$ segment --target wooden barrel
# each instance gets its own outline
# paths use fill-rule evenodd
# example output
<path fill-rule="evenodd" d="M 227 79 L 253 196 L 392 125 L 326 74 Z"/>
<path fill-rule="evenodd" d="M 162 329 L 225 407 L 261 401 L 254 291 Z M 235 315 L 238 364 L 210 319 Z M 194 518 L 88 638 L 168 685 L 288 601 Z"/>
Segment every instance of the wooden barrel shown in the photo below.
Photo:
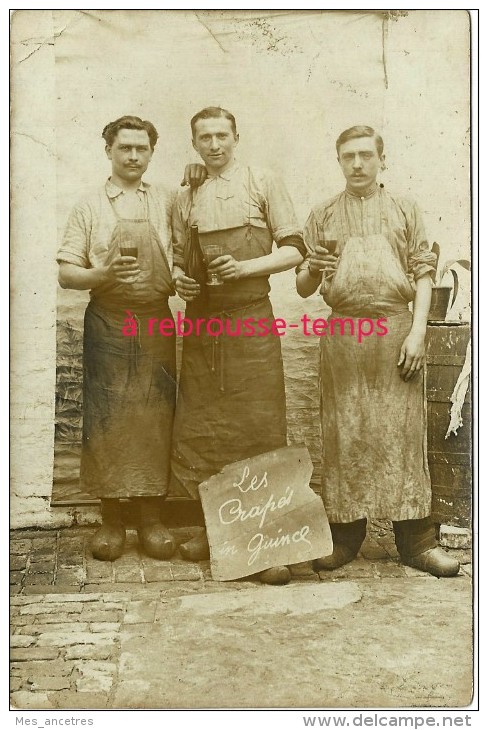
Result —
<path fill-rule="evenodd" d="M 464 363 L 471 332 L 470 324 L 464 323 L 443 323 L 429 323 L 427 330 L 427 383 L 428 459 L 432 485 L 432 514 L 434 522 L 462 527 L 471 527 L 472 489 L 472 467 L 471 379 L 462 410 L 463 426 L 458 430 L 457 435 L 451 434 L 445 439 L 450 420 L 451 396 Z"/>

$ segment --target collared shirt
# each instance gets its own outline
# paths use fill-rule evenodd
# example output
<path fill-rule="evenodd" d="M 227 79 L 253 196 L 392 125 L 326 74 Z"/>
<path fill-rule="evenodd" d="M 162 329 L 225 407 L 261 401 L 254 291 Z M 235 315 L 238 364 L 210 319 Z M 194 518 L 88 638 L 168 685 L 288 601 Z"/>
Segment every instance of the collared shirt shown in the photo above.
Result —
<path fill-rule="evenodd" d="M 125 192 L 109 180 L 105 184 L 73 208 L 66 225 L 62 243 L 57 255 L 57 261 L 71 263 L 84 268 L 96 268 L 104 265 L 109 253 L 112 234 L 117 222 L 117 217 L 131 219 L 137 218 L 144 219 L 148 218 L 158 234 L 170 267 L 172 267 L 171 212 L 176 193 L 171 189 L 142 182 L 135 192 Z"/>
<path fill-rule="evenodd" d="M 381 232 L 383 226 L 388 226 L 387 236 L 394 252 L 409 279 L 416 280 L 426 274 L 434 275 L 435 271 L 436 257 L 431 253 L 425 232 L 421 214 L 417 204 L 409 198 L 391 194 L 385 190 L 378 188 L 366 196 L 361 197 L 344 191 L 314 208 L 310 214 L 304 229 L 304 240 L 308 253 L 304 262 L 297 267 L 297 271 L 308 269 L 308 261 L 317 244 L 328 237 L 338 239 L 337 254 L 341 251 L 348 237 L 373 235 Z M 384 200 L 386 218 L 384 221 L 380 194 Z M 340 216 L 341 206 L 345 208 L 345 220 Z"/>
<path fill-rule="evenodd" d="M 235 162 L 232 166 L 218 175 L 210 175 L 200 187 L 194 191 L 187 189 L 179 193 L 174 207 L 173 218 L 173 234 L 175 263 L 183 265 L 183 253 L 189 226 L 197 224 L 200 233 L 225 230 L 250 225 L 269 229 L 276 243 L 289 236 L 301 236 L 301 229 L 297 221 L 291 199 L 282 181 L 274 174 L 266 170 L 246 167 Z"/>
<path fill-rule="evenodd" d="M 131 219 L 142 219 L 147 218 L 147 201 L 146 190 L 150 187 L 141 181 L 136 191 L 125 191 L 114 183 L 109 179 L 106 183 L 105 188 L 107 195 L 113 204 L 117 214 L 120 218 Z"/>

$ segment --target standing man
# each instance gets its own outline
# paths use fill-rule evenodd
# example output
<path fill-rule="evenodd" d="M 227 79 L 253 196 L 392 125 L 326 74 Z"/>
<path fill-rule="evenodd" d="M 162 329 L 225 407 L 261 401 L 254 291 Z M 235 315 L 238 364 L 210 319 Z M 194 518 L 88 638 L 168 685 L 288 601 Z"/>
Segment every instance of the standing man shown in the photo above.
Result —
<path fill-rule="evenodd" d="M 393 196 L 377 183 L 377 175 L 384 167 L 383 140 L 371 127 L 357 125 L 341 133 L 336 144 L 338 160 L 346 180 L 346 190 L 313 209 L 303 231 L 308 254 L 297 274 L 297 290 L 302 297 L 308 297 L 319 288 L 324 300 L 332 309 L 331 318 L 369 318 L 386 318 L 387 333 L 362 338 L 328 333 L 321 339 L 321 411 L 323 442 L 323 499 L 330 523 L 334 544 L 333 554 L 316 561 L 317 567 L 330 571 L 355 559 L 366 533 L 367 518 L 391 518 L 401 562 L 440 577 L 457 575 L 459 563 L 437 547 L 431 514 L 431 489 L 427 461 L 423 374 L 425 359 L 424 341 L 431 294 L 431 277 L 435 270 L 435 256 L 430 253 L 418 206 L 403 196 Z M 413 315 L 407 306 L 413 300 Z"/>
<path fill-rule="evenodd" d="M 160 509 L 168 488 L 170 459 L 170 445 L 176 395 L 175 336 L 149 336 L 147 323 L 150 318 L 171 318 L 167 297 L 173 293 L 172 277 L 171 214 L 174 195 L 165 188 L 155 188 L 141 181 L 151 159 L 158 136 L 153 124 L 134 116 L 124 116 L 108 124 L 102 132 L 112 170 L 107 182 L 74 208 L 69 218 L 58 257 L 60 285 L 65 288 L 90 291 L 90 302 L 85 312 L 83 365 L 84 371 L 84 407 L 81 479 L 83 490 L 101 499 L 102 525 L 92 540 L 92 555 L 101 560 L 116 560 L 123 552 L 125 536 L 119 499 L 130 498 L 139 524 L 138 536 L 142 550 L 153 558 L 168 559 L 175 550 L 174 539 L 160 520 Z"/>
<path fill-rule="evenodd" d="M 281 180 L 267 172 L 239 164 L 234 155 L 239 140 L 234 116 L 224 108 L 210 107 L 199 111 L 191 120 L 192 144 L 205 164 L 208 178 L 198 190 L 184 190 L 178 197 L 173 216 L 174 254 L 173 276 L 177 292 L 187 302 L 186 317 L 193 324 L 200 318 L 225 320 L 226 333 L 217 337 L 204 331 L 184 336 L 182 369 L 175 422 L 172 468 L 175 482 L 194 498 L 198 498 L 198 485 L 230 463 L 286 445 L 286 409 L 283 370 L 279 335 L 248 329 L 232 336 L 228 333 L 238 333 L 243 320 L 274 320 L 269 295 L 269 275 L 292 268 L 302 261 L 305 250 L 290 198 Z M 187 269 L 190 227 L 197 225 L 200 245 L 205 259 L 210 262 L 210 246 L 218 246 L 216 258 L 208 266 L 209 273 L 222 283 L 215 286 L 199 285 Z M 206 535 L 179 546 L 185 559 L 200 560 L 208 557 L 209 549 Z M 291 579 L 288 567 L 265 570 L 260 580 L 270 583 L 286 583 Z"/>

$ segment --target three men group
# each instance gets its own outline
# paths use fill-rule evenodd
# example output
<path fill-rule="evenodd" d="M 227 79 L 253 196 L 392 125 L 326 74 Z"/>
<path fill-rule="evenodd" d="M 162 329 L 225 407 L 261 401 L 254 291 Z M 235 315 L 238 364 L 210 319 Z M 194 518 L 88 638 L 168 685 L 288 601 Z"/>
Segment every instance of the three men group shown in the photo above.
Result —
<path fill-rule="evenodd" d="M 332 570 L 355 558 L 364 537 L 367 517 L 392 518 L 399 552 L 404 562 L 437 575 L 455 575 L 460 565 L 436 547 L 430 516 L 430 484 L 426 460 L 422 376 L 425 335 L 433 264 L 417 207 L 405 199 L 391 196 L 375 182 L 384 160 L 382 139 L 369 127 L 355 127 L 343 133 L 337 141 L 338 159 L 346 179 L 346 191 L 312 211 L 302 235 L 284 184 L 273 174 L 239 164 L 234 155 L 239 139 L 233 114 L 212 106 L 196 114 L 191 121 L 193 145 L 205 164 L 203 184 L 184 190 L 176 199 L 167 189 L 155 189 L 142 182 L 158 136 L 152 124 L 127 116 L 105 127 L 106 150 L 113 172 L 107 184 L 72 212 L 58 257 L 62 287 L 92 290 L 85 317 L 84 350 L 84 420 L 81 477 L 84 488 L 102 501 L 102 525 L 91 544 L 95 557 L 111 561 L 122 553 L 125 535 L 118 499 L 130 497 L 139 515 L 139 537 L 142 550 L 164 561 L 176 550 L 173 538 L 161 520 L 162 503 L 171 480 L 178 490 L 198 499 L 198 484 L 229 463 L 286 445 L 286 409 L 280 341 L 278 337 L 214 337 L 205 332 L 185 337 L 176 413 L 174 339 L 149 337 L 142 326 L 136 338 L 123 337 L 122 324 L 128 314 L 138 322 L 169 315 L 168 300 L 174 289 L 187 303 L 186 318 L 272 318 L 268 281 L 270 274 L 297 267 L 297 291 L 307 297 L 318 289 L 337 317 L 388 317 L 388 335 L 357 344 L 353 337 L 321 337 L 321 365 L 324 502 L 332 525 L 334 553 L 317 561 L 320 568 Z M 218 286 L 205 286 L 187 269 L 191 228 L 198 231 L 201 253 Z M 208 543 L 204 534 L 180 547 L 183 558 L 197 560 L 208 558 Z M 260 574 L 263 583 L 287 583 L 290 571 L 283 565 Z M 414 301 L 413 320 L 407 303 Z"/>

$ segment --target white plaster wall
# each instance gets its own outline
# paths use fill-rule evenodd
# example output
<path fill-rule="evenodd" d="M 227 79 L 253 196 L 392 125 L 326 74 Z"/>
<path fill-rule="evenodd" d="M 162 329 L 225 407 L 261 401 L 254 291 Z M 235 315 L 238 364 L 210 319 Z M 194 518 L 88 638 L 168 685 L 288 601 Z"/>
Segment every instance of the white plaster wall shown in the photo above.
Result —
<path fill-rule="evenodd" d="M 56 264 L 52 261 L 56 238 L 56 174 L 55 109 L 52 101 L 55 95 L 54 51 L 51 14 L 42 12 L 20 13 L 14 15 L 12 31 L 12 89 L 14 97 L 12 112 L 12 207 L 11 292 L 12 354 L 11 377 L 12 392 L 11 425 L 11 523 L 13 527 L 25 524 L 49 525 L 52 520 L 49 507 L 51 489 L 53 443 L 56 285 Z"/>

